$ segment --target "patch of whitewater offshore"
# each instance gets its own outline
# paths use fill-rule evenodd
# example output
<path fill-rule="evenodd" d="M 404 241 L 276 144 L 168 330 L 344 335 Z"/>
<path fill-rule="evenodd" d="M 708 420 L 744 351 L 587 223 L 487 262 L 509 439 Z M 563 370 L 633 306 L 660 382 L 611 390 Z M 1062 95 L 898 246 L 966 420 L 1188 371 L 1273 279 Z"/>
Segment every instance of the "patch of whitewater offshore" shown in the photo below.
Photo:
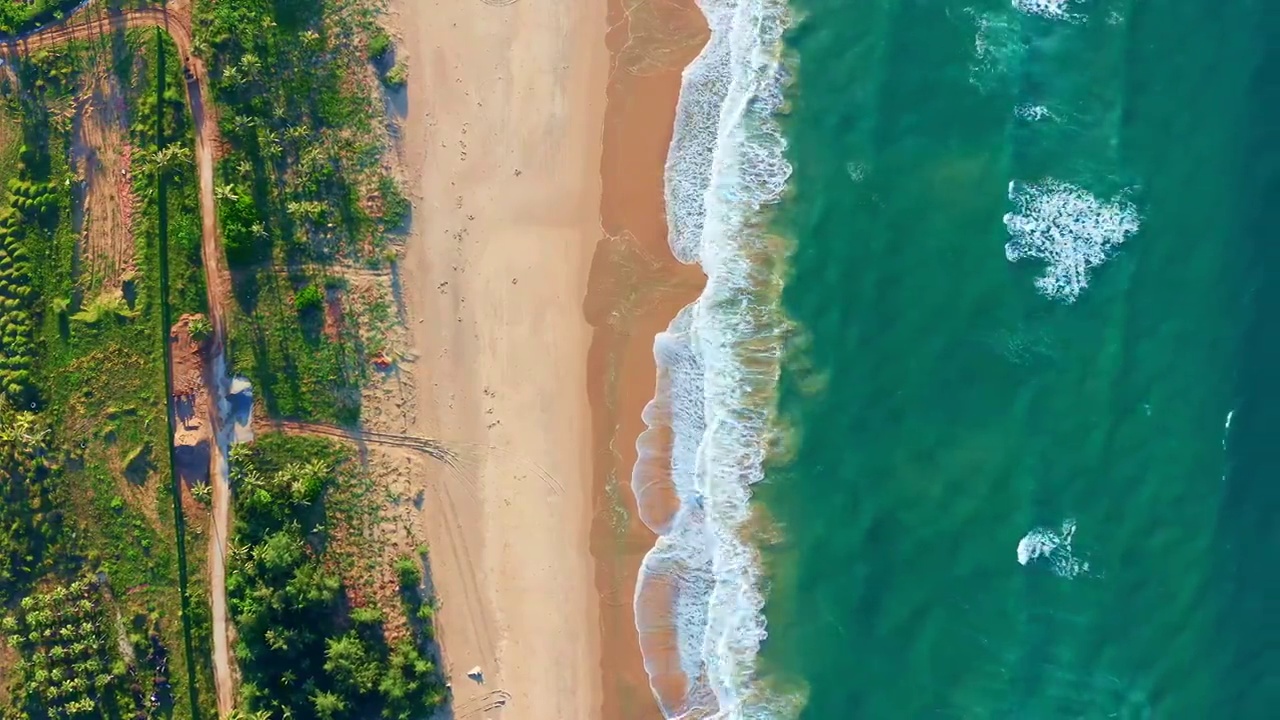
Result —
<path fill-rule="evenodd" d="M 1058 530 L 1045 527 L 1038 527 L 1027 533 L 1017 544 L 1017 560 L 1023 566 L 1037 562 L 1046 562 L 1054 573 L 1062 577 L 1071 578 L 1089 571 L 1089 563 L 1074 556 L 1072 544 L 1076 529 L 1075 520 L 1066 519 Z"/>
<path fill-rule="evenodd" d="M 1052 179 L 1037 183 L 1010 183 L 1008 197 L 1017 209 L 1003 217 L 1010 238 L 1006 246 L 1006 258 L 1011 262 L 1029 258 L 1044 261 L 1046 271 L 1034 284 L 1045 296 L 1072 304 L 1087 287 L 1090 271 L 1110 258 L 1115 248 L 1122 244 L 1139 229 L 1140 217 L 1136 207 L 1127 199 L 1128 191 L 1110 201 L 1102 201 L 1083 189 L 1071 184 Z"/>
<path fill-rule="evenodd" d="M 1070 12 L 1070 8 L 1081 3 L 1081 0 L 1012 0 L 1013 7 L 1025 13 L 1053 19 L 1074 22 L 1080 22 L 1085 19 L 1082 14 Z"/>
<path fill-rule="evenodd" d="M 784 157 L 785 143 L 772 116 L 780 108 L 785 74 L 780 51 L 789 15 L 784 0 L 699 0 L 711 31 L 708 44 L 684 74 L 664 180 L 672 254 L 684 263 L 700 263 L 708 278 L 703 294 L 654 339 L 659 385 L 643 416 L 648 428 L 636 442 L 639 455 L 632 483 L 644 522 L 660 536 L 642 564 L 635 597 L 636 622 L 651 687 L 666 718 L 745 720 L 784 718 L 797 714 L 800 700 L 768 693 L 756 677 L 756 657 L 765 633 L 759 552 L 743 538 L 751 486 L 762 479 L 766 440 L 772 422 L 785 322 L 779 304 L 779 282 L 770 269 L 776 248 L 762 228 L 763 211 L 779 199 L 791 171 Z"/>

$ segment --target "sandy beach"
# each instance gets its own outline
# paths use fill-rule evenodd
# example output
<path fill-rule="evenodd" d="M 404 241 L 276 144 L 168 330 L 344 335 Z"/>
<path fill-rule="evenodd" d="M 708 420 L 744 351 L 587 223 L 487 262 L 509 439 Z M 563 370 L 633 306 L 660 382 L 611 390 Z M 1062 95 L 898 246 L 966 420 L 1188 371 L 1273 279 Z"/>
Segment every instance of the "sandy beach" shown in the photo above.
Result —
<path fill-rule="evenodd" d="M 474 450 L 472 461 L 456 472 L 439 471 L 425 500 L 432 580 L 439 599 L 439 634 L 458 716 L 546 720 L 597 717 L 601 705 L 599 615 L 588 543 L 591 512 L 590 412 L 584 378 L 591 330 L 581 311 L 592 251 L 599 237 L 600 144 L 607 65 L 604 4 L 526 0 L 509 4 L 395 0 L 388 19 L 410 73 L 401 131 L 402 158 L 415 214 L 401 273 L 416 359 L 408 365 L 417 386 L 417 431 Z M 466 677 L 478 665 L 484 683 Z M 505 707 L 483 710 L 507 696 Z"/>
<path fill-rule="evenodd" d="M 465 458 L 457 469 L 430 468 L 424 509 L 433 587 L 440 600 L 437 626 L 458 716 L 532 720 L 660 718 L 643 671 L 631 604 L 638 566 L 654 538 L 637 519 L 629 486 L 642 407 L 654 394 L 653 337 L 700 288 L 701 273 L 675 263 L 667 249 L 661 178 L 682 67 L 696 54 L 706 28 L 691 2 L 635 5 L 634 0 L 555 4 L 540 0 L 450 3 L 427 0 L 392 0 L 388 21 L 410 75 L 406 98 L 397 100 L 401 161 L 415 208 L 412 231 L 400 269 L 412 348 L 404 368 L 416 387 L 414 432 L 449 441 Z M 477 665 L 483 672 L 483 684 L 466 676 Z"/>

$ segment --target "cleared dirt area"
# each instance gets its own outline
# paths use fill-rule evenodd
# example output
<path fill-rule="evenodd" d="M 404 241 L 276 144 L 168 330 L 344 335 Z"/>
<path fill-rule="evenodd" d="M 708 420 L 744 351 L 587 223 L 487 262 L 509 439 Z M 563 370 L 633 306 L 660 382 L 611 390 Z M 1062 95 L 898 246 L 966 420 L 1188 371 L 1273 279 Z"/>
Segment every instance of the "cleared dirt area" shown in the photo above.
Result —
<path fill-rule="evenodd" d="M 210 446 L 214 438 L 209 421 L 210 399 L 205 376 L 206 368 L 201 345 L 192 335 L 192 325 L 208 321 L 198 315 L 183 315 L 171 330 L 169 338 L 171 353 L 172 400 L 175 410 L 174 445 L 179 477 L 188 488 L 209 481 Z"/>
<path fill-rule="evenodd" d="M 133 269 L 134 251 L 132 224 L 134 204 L 131 172 L 132 148 L 128 141 L 128 118 L 123 94 L 116 75 L 100 67 L 95 69 L 77 100 L 72 132 L 72 161 L 75 174 L 82 183 L 83 202 L 80 229 L 80 255 L 84 264 L 81 269 L 94 287 L 114 286 Z"/>

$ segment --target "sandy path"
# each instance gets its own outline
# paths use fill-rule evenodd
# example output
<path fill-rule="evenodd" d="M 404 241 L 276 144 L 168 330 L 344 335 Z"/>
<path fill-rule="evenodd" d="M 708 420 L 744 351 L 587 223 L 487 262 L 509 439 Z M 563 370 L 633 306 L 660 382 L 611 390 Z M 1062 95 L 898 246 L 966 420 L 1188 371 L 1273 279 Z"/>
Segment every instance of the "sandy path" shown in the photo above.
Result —
<path fill-rule="evenodd" d="M 214 332 L 210 352 L 213 362 L 207 377 L 215 401 L 208 420 L 217 440 L 211 457 L 211 476 L 213 480 L 213 531 L 210 536 L 209 566 L 213 632 L 215 684 L 220 717 L 227 717 L 233 706 L 234 685 L 230 667 L 229 638 L 227 621 L 224 562 L 230 518 L 230 496 L 226 455 L 229 445 L 221 417 L 226 401 L 226 373 L 223 353 L 226 335 L 225 309 L 230 297 L 229 275 L 222 266 L 222 254 L 217 232 L 214 174 L 216 126 L 205 103 L 208 85 L 206 69 L 201 61 L 192 55 L 191 8 L 187 0 L 177 0 L 162 8 L 144 8 L 111 13 L 100 5 L 85 6 L 60 23 L 0 44 L 0 51 L 28 53 L 42 47 L 54 46 L 73 40 L 85 40 L 131 28 L 160 27 L 171 37 L 182 57 L 189 58 L 192 74 L 185 87 L 193 118 L 202 220 L 202 258 L 206 275 L 207 297 Z"/>
<path fill-rule="evenodd" d="M 511 694 L 506 706 L 483 715 L 531 720 L 587 720 L 600 716 L 599 616 L 588 544 L 591 508 L 590 413 L 586 395 L 586 358 L 591 337 L 582 306 L 592 251 L 600 235 L 600 142 L 608 59 L 604 45 L 605 3 L 528 0 L 497 6 L 478 0 L 393 0 L 390 19 L 410 67 L 407 106 L 400 133 L 411 195 L 416 202 L 413 230 L 402 269 L 417 361 L 408 369 L 417 376 L 419 414 L 414 434 L 504 449 L 487 455 L 464 486 L 447 470 L 439 470 L 428 499 L 431 572 L 441 601 L 439 633 L 459 718 L 482 705 L 480 698 L 498 688 Z M 478 664 L 485 674 L 483 687 L 464 676 Z M 564 491 L 542 480 L 530 468 L 544 469 Z"/>
<path fill-rule="evenodd" d="M 210 426 L 215 439 L 212 448 L 210 474 L 213 492 L 212 503 L 213 525 L 208 553 L 215 678 L 219 716 L 225 718 L 234 707 L 234 686 L 230 658 L 230 636 L 227 612 L 225 555 L 231 523 L 230 470 L 228 455 L 231 441 L 230 426 L 222 421 L 228 412 L 228 375 L 226 366 L 227 312 L 231 299 L 231 285 L 217 229 L 214 171 L 217 125 L 206 104 L 207 72 L 202 61 L 190 53 L 190 34 L 171 32 L 181 53 L 188 61 L 192 73 L 185 86 L 194 125 L 199 192 L 202 220 L 202 262 L 205 272 L 207 303 L 213 332 L 207 353 L 211 361 L 206 380 L 216 403 L 210 415 Z M 185 45 L 177 39 L 184 34 Z"/>

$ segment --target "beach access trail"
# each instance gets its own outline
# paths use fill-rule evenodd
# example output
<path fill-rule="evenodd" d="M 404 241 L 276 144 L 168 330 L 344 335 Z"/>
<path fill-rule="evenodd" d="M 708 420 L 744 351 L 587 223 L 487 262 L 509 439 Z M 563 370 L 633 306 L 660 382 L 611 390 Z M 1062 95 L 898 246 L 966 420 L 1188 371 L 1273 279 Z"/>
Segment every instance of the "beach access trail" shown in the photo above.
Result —
<path fill-rule="evenodd" d="M 23 54 L 77 40 L 86 40 L 135 28 L 160 28 L 172 39 L 189 70 L 185 88 L 195 131 L 195 147 L 202 221 L 202 254 L 212 332 L 208 353 L 210 360 L 206 379 L 212 399 L 208 420 L 216 440 L 211 451 L 211 471 L 213 524 L 208 554 L 217 703 L 220 717 L 227 717 L 233 706 L 233 677 L 231 673 L 226 603 L 225 559 L 230 518 L 230 498 L 227 456 L 229 439 L 224 431 L 220 408 L 226 405 L 226 367 L 224 355 L 227 328 L 226 311 L 230 298 L 230 275 L 225 267 L 217 230 L 214 171 L 217 126 L 206 101 L 209 86 L 205 65 L 192 54 L 192 14 L 189 0 L 177 0 L 164 6 L 112 11 L 92 2 L 83 6 L 63 20 L 30 33 L 0 43 L 0 52 L 17 52 Z"/>

